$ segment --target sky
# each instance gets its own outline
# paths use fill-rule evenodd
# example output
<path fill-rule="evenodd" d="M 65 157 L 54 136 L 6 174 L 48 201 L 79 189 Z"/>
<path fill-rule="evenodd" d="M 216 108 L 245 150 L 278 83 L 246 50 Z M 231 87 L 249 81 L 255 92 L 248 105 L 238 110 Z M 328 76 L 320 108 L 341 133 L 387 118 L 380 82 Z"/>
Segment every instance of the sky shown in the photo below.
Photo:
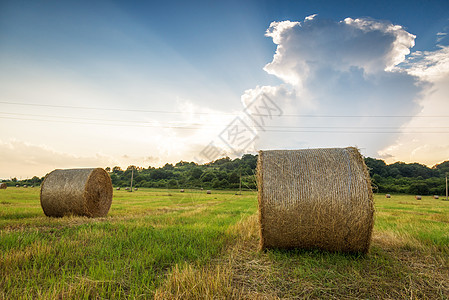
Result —
<path fill-rule="evenodd" d="M 225 156 L 235 157 L 260 150 L 357 146 L 363 155 L 383 159 L 389 164 L 397 161 L 417 162 L 431 166 L 449 159 L 449 1 L 164 1 L 8 1 L 0 0 L 0 178 L 25 178 L 44 175 L 56 168 L 154 166 L 183 161 L 207 162 Z"/>

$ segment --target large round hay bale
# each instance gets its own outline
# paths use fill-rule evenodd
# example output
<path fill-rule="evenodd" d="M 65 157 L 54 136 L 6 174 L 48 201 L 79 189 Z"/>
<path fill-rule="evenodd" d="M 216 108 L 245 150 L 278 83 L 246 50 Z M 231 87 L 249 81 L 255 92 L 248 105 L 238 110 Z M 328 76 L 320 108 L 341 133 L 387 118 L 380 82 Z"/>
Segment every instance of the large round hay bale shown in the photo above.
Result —
<path fill-rule="evenodd" d="M 7 184 L 5 183 L 0 183 L 0 189 L 6 189 L 7 188 Z"/>
<path fill-rule="evenodd" d="M 40 200 L 45 215 L 55 217 L 61 217 L 67 215 L 72 215 L 92 217 L 99 217 L 106 216 L 110 208 L 112 200 L 113 188 L 109 174 L 103 168 L 92 168 L 90 169 L 77 169 L 55 170 L 48 174 L 41 185 Z"/>
<path fill-rule="evenodd" d="M 356 148 L 344 148 L 259 151 L 257 175 L 259 189 L 258 194 L 261 241 L 261 248 L 298 248 L 311 249 L 316 248 L 333 251 L 358 252 L 368 252 L 372 233 L 374 208 L 370 177 L 366 166 L 362 157 Z"/>

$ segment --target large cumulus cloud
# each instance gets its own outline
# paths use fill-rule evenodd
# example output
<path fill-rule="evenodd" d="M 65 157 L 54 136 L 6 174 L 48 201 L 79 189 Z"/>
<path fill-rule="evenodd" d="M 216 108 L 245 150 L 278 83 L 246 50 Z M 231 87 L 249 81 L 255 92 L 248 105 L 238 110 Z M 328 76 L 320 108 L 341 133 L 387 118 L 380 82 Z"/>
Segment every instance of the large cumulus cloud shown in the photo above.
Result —
<path fill-rule="evenodd" d="M 399 136 L 395 142 L 378 152 L 389 161 L 403 160 L 406 161 L 416 161 L 432 165 L 449 159 L 449 136 L 448 132 L 449 126 L 448 118 L 449 106 L 449 47 L 445 46 L 440 46 L 440 48 L 434 51 L 416 52 L 403 63 L 402 68 L 411 74 L 415 75 L 423 82 L 427 82 L 427 85 L 423 92 L 423 96 L 420 101 L 421 111 L 403 126 L 403 133 Z M 422 132 L 413 134 L 409 132 Z"/>
<path fill-rule="evenodd" d="M 417 76 L 398 67 L 405 59 L 414 45 L 415 36 L 400 26 L 389 22 L 370 19 L 354 19 L 348 18 L 342 21 L 325 20 L 313 15 L 300 22 L 285 21 L 272 23 L 267 31 L 266 35 L 272 38 L 277 47 L 272 61 L 265 66 L 264 70 L 282 79 L 286 84 L 274 87 L 259 87 L 246 91 L 242 98 L 244 105 L 248 105 L 256 92 L 267 92 L 270 96 L 284 111 L 284 115 L 271 121 L 272 130 L 260 131 L 257 148 L 290 148 L 329 147 L 354 145 L 362 148 L 367 155 L 378 156 L 378 151 L 394 143 L 402 126 L 421 110 L 420 101 L 425 84 Z M 399 119 L 388 116 L 403 116 Z"/>

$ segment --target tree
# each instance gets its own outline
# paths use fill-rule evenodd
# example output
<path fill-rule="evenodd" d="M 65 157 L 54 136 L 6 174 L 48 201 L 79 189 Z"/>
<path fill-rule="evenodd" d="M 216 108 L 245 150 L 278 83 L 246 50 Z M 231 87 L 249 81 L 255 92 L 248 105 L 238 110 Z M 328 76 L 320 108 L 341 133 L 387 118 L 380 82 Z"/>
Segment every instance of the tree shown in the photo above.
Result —
<path fill-rule="evenodd" d="M 230 184 L 231 183 L 238 183 L 240 182 L 240 178 L 238 174 L 236 173 L 238 172 L 232 172 L 229 176 L 228 180 Z"/>
<path fill-rule="evenodd" d="M 123 172 L 123 170 L 118 166 L 114 166 L 112 170 L 113 173 L 118 174 L 122 174 Z"/>
<path fill-rule="evenodd" d="M 204 172 L 201 177 L 201 180 L 204 182 L 209 182 L 213 181 L 216 177 L 214 173 L 212 172 Z"/>
<path fill-rule="evenodd" d="M 199 167 L 196 167 L 192 168 L 189 172 L 190 178 L 193 179 L 200 179 L 200 178 L 203 173 L 203 172 Z"/>
<path fill-rule="evenodd" d="M 427 184 L 423 182 L 417 182 L 411 184 L 408 191 L 409 191 L 410 194 L 421 195 L 428 195 L 429 193 L 429 188 Z"/>
<path fill-rule="evenodd" d="M 150 174 L 150 178 L 154 180 L 168 179 L 169 178 L 173 176 L 172 172 L 164 170 L 165 169 L 153 169 Z"/>
<path fill-rule="evenodd" d="M 168 181 L 168 185 L 170 188 L 174 188 L 178 187 L 178 183 L 175 179 L 171 179 Z"/>
<path fill-rule="evenodd" d="M 387 175 L 386 166 L 385 162 L 383 160 L 367 157 L 365 158 L 365 162 L 368 168 L 370 175 L 372 176 L 375 174 L 382 175 L 380 176 L 385 176 Z"/>
<path fill-rule="evenodd" d="M 174 166 L 172 164 L 166 163 L 163 167 L 164 170 L 171 170 L 169 171 L 174 170 Z"/>
<path fill-rule="evenodd" d="M 34 176 L 33 178 L 32 176 L 31 183 L 35 185 L 37 184 L 40 184 L 41 183 L 40 179 L 36 176 Z"/>

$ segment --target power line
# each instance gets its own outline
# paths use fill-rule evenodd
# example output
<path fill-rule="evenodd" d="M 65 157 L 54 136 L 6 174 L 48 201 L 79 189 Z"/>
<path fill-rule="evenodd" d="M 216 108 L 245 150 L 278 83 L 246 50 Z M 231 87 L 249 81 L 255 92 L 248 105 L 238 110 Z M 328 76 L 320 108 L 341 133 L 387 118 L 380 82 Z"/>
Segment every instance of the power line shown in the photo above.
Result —
<path fill-rule="evenodd" d="M 0 101 L 1 104 L 25 106 L 45 107 L 58 108 L 71 109 L 94 110 L 109 111 L 132 112 L 152 113 L 171 114 L 186 114 L 186 112 L 178 111 L 154 110 L 127 109 L 119 108 L 97 107 L 76 106 L 60 105 L 39 104 L 35 103 L 12 102 L 4 101 Z M 326 115 L 304 114 L 282 114 L 281 117 L 291 117 L 314 118 L 410 118 L 414 117 L 421 118 L 449 118 L 449 115 Z M 202 115 L 224 115 L 237 116 L 241 115 L 240 113 L 208 112 L 188 112 L 189 114 Z M 272 115 L 266 114 L 253 114 L 253 116 L 264 117 L 272 117 Z"/>
<path fill-rule="evenodd" d="M 198 124 L 186 123 L 182 124 L 178 122 L 167 126 L 160 122 L 157 124 L 142 120 L 139 121 L 133 120 L 101 119 L 93 118 L 47 115 L 15 113 L 8 113 L 0 112 L 0 114 L 6 115 L 31 117 L 63 119 L 66 124 L 68 119 L 75 120 L 81 120 L 99 122 L 118 122 L 139 124 L 138 127 L 145 125 L 145 127 L 157 127 L 176 128 L 184 126 L 198 126 L 198 128 L 202 128 L 203 126 L 214 127 L 225 127 L 229 124 Z M 397 126 L 282 126 L 266 125 L 262 128 L 272 128 L 295 129 L 401 129 Z M 63 120 L 58 120 L 19 118 L 12 118 L 0 116 L 0 118 L 34 121 L 43 121 L 47 122 L 56 121 L 61 121 Z M 412 129 L 449 129 L 449 126 L 427 126 L 425 127 L 406 127 Z M 97 123 L 77 122 L 77 124 L 110 125 L 123 126 L 123 124 L 109 124 Z M 255 126 L 248 126 L 248 127 L 257 129 L 261 127 Z M 188 127 L 193 129 L 192 127 Z"/>
<path fill-rule="evenodd" d="M 355 131 L 333 130 L 308 130 L 313 128 L 320 129 L 345 129 L 343 128 L 352 129 L 368 129 L 361 127 L 296 127 L 299 128 L 306 128 L 303 130 L 291 130 L 269 129 L 263 129 L 264 132 L 296 133 L 341 133 L 362 134 L 366 134 L 370 133 L 377 134 L 397 134 L 401 133 L 406 134 L 444 134 L 449 133 L 449 131 Z M 131 127 L 154 127 L 158 128 L 192 130 L 200 129 L 203 127 L 193 127 L 171 126 L 142 125 L 117 124 L 105 123 L 83 122 L 72 121 L 62 120 L 52 120 L 32 119 L 26 118 L 4 117 L 0 117 L 0 119 L 7 119 L 29 121 L 46 122 L 50 122 L 75 124 L 90 125 L 109 126 L 124 127 L 122 126 Z M 382 127 L 372 128 L 379 129 L 384 128 Z"/>

